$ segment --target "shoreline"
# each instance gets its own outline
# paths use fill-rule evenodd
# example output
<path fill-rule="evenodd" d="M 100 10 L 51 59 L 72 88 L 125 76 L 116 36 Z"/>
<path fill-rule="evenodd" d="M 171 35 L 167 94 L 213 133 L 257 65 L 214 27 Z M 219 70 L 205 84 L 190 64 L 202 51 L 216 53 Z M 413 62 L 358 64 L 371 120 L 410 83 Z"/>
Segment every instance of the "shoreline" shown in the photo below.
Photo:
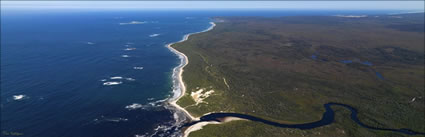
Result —
<path fill-rule="evenodd" d="M 235 117 L 226 117 L 221 121 L 220 122 L 214 121 L 210 121 L 200 122 L 188 127 L 183 133 L 183 137 L 188 137 L 188 135 L 192 132 L 197 131 L 202 129 L 204 125 L 205 126 L 211 124 L 222 124 L 233 121 L 242 120 L 246 120 L 248 119 L 244 119 Z"/>
<path fill-rule="evenodd" d="M 183 36 L 183 39 L 177 42 L 167 44 L 166 47 L 171 51 L 180 57 L 180 62 L 181 62 L 178 66 L 173 69 L 173 75 L 172 73 L 173 81 L 173 95 L 169 100 L 169 104 L 180 110 L 185 113 L 186 116 L 190 118 L 190 120 L 198 120 L 200 119 L 193 116 L 186 110 L 179 105 L 177 103 L 178 100 L 185 95 L 186 89 L 182 77 L 183 69 L 188 63 L 189 62 L 187 56 L 181 52 L 171 47 L 171 45 L 178 43 L 184 42 L 184 41 L 188 40 L 189 36 L 194 35 L 192 34 L 197 34 L 209 31 L 213 29 L 216 25 L 214 22 L 210 22 L 211 26 L 205 30 L 198 32 L 190 33 Z"/>
<path fill-rule="evenodd" d="M 186 55 L 170 46 L 177 43 L 185 42 L 184 41 L 188 40 L 189 36 L 209 31 L 213 29 L 216 25 L 214 22 L 210 22 L 211 26 L 205 30 L 198 32 L 190 33 L 183 36 L 183 39 L 177 42 L 167 44 L 166 47 L 171 51 L 180 57 L 180 62 L 181 62 L 177 67 L 173 68 L 173 72 L 172 76 L 173 80 L 173 93 L 174 93 L 172 97 L 168 99 L 168 103 L 184 113 L 191 121 L 200 120 L 200 117 L 195 117 L 191 115 L 188 111 L 179 105 L 177 103 L 178 100 L 185 95 L 186 91 L 186 86 L 185 88 L 184 82 L 182 78 L 182 74 L 184 70 L 183 68 L 189 63 L 188 57 Z M 226 117 L 223 121 L 219 122 L 212 121 L 210 122 L 201 122 L 194 125 L 190 126 L 184 131 L 182 136 L 184 137 L 188 137 L 188 136 L 191 132 L 196 131 L 202 129 L 202 127 L 207 125 L 210 124 L 219 124 L 226 123 L 231 121 L 240 120 L 245 120 L 247 119 L 243 119 L 234 117 Z M 175 119 L 178 120 L 178 118 Z"/>

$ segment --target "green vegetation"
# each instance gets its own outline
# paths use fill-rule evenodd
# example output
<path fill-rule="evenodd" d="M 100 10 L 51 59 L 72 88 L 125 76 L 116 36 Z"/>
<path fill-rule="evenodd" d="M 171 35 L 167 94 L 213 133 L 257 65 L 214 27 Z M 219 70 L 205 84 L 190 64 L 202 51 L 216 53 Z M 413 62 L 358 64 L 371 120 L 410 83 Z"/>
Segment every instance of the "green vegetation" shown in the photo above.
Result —
<path fill-rule="evenodd" d="M 349 117 L 350 112 L 347 110 L 342 108 L 334 107 L 336 114 L 336 121 L 334 124 L 310 130 L 288 129 L 271 126 L 260 123 L 245 121 L 236 121 L 220 125 L 209 125 L 205 126 L 202 130 L 195 131 L 190 134 L 191 137 L 203 137 L 207 136 L 216 137 L 268 137 L 272 136 L 281 137 L 281 136 L 288 137 L 307 136 L 318 137 L 348 137 L 352 136 L 359 137 L 357 136 L 364 137 L 382 136 L 389 137 L 402 137 L 404 134 L 398 134 L 389 132 L 373 131 L 363 128 L 354 123 Z M 350 126 L 350 128 L 346 128 L 343 126 Z"/>
<path fill-rule="evenodd" d="M 187 55 L 190 63 L 184 68 L 183 79 L 187 87 L 186 95 L 177 102 L 196 117 L 209 112 L 234 112 L 247 114 L 275 121 L 290 123 L 303 123 L 319 120 L 324 111 L 323 104 L 330 102 L 337 102 L 351 105 L 359 110 L 359 118 L 368 125 L 391 128 L 409 128 L 416 131 L 425 132 L 424 56 L 424 13 L 420 14 L 408 14 L 393 16 L 387 15 L 376 17 L 355 18 L 333 17 L 329 16 L 264 18 L 260 17 L 217 17 L 217 26 L 209 32 L 193 35 L 186 41 L 171 46 Z M 301 130 L 278 128 L 258 123 L 246 121 L 238 121 L 220 125 L 208 125 L 205 129 L 194 132 L 191 136 L 250 136 L 386 136 L 403 136 L 393 133 L 372 131 L 359 127 L 350 120 L 346 110 L 341 109 L 337 114 L 337 122 L 332 125 L 311 130 Z M 196 105 L 190 94 L 201 88 L 212 89 L 216 91 L 201 103 Z M 343 64 L 342 60 L 351 60 L 351 63 Z"/>

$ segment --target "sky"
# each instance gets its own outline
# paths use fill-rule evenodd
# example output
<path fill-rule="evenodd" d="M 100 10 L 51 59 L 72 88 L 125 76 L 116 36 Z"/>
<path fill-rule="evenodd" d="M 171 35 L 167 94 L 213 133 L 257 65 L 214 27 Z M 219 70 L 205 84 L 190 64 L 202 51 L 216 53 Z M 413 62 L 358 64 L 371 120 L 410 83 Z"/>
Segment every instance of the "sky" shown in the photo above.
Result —
<path fill-rule="evenodd" d="M 424 1 L 1 1 L 1 8 L 12 9 L 136 9 L 140 10 L 161 9 L 315 9 L 338 10 L 411 10 L 424 11 Z"/>

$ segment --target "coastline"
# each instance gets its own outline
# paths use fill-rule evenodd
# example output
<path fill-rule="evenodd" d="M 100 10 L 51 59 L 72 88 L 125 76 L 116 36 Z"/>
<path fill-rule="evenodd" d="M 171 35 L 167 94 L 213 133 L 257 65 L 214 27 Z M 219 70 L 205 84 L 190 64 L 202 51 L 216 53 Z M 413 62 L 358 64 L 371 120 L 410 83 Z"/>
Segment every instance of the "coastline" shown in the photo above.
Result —
<path fill-rule="evenodd" d="M 188 40 L 189 36 L 209 31 L 213 29 L 216 25 L 214 22 L 210 22 L 211 26 L 205 30 L 198 32 L 190 33 L 183 36 L 183 39 L 177 42 L 167 44 L 166 47 L 171 51 L 177 55 L 179 56 L 180 60 L 181 63 L 176 67 L 173 70 L 172 79 L 173 77 L 173 96 L 169 99 L 168 103 L 172 106 L 181 111 L 188 117 L 191 121 L 200 120 L 200 117 L 195 117 L 191 115 L 188 111 L 179 105 L 177 103 L 178 100 L 185 95 L 186 91 L 186 86 L 185 88 L 184 82 L 182 78 L 182 74 L 184 70 L 183 68 L 189 63 L 188 57 L 186 55 L 170 46 L 177 43 L 185 42 L 184 41 Z M 210 124 L 220 124 L 225 123 L 236 120 L 245 120 L 247 119 L 243 119 L 234 117 L 228 117 L 223 120 L 224 121 L 218 122 L 214 121 L 208 122 L 201 122 L 193 125 L 189 127 L 184 131 L 182 136 L 184 137 L 188 137 L 188 136 L 191 132 L 196 131 L 202 129 L 203 126 Z M 176 121 L 178 118 L 177 117 L 176 115 Z"/>
<path fill-rule="evenodd" d="M 176 103 L 182 97 L 183 97 L 186 91 L 186 88 L 183 81 L 182 77 L 183 69 L 188 63 L 189 62 L 187 56 L 181 52 L 171 47 L 171 45 L 178 43 L 184 42 L 184 41 L 188 40 L 189 36 L 194 35 L 192 34 L 197 34 L 209 31 L 213 29 L 216 25 L 214 22 L 210 22 L 211 26 L 205 30 L 198 32 L 190 33 L 183 36 L 183 39 L 177 42 L 167 44 L 166 47 L 171 51 L 180 57 L 180 62 L 181 62 L 178 66 L 173 69 L 173 75 L 172 73 L 173 81 L 173 97 L 169 99 L 169 104 L 173 106 L 179 110 L 185 113 L 185 115 L 189 117 L 191 121 L 192 120 L 198 120 L 200 119 L 193 116 L 186 110 Z"/>
<path fill-rule="evenodd" d="M 246 120 L 248 119 L 244 119 L 235 117 L 225 117 L 224 119 L 219 122 L 215 121 L 201 122 L 200 122 L 188 127 L 183 133 L 183 137 L 188 137 L 188 135 L 192 132 L 200 130 L 205 126 L 209 124 L 221 124 L 233 121 L 242 120 Z"/>

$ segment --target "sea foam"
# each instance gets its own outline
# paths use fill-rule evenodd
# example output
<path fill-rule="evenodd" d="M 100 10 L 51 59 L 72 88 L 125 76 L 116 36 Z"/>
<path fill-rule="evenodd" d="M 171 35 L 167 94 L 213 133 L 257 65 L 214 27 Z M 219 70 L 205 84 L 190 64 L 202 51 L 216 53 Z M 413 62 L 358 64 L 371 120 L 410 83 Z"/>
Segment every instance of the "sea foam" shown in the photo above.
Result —
<path fill-rule="evenodd" d="M 135 79 L 133 78 L 125 78 L 126 80 L 131 81 L 135 81 Z"/>
<path fill-rule="evenodd" d="M 121 82 L 104 82 L 103 85 L 109 86 L 114 85 L 118 85 L 123 83 Z"/>
<path fill-rule="evenodd" d="M 133 104 L 126 106 L 125 108 L 129 110 L 133 110 L 138 109 L 143 107 L 143 105 L 137 103 L 133 103 Z"/>
<path fill-rule="evenodd" d="M 113 116 L 113 118 L 109 118 L 102 115 L 100 118 L 96 118 L 92 121 L 96 124 L 103 122 L 124 122 L 129 120 L 126 118 L 122 118 L 118 117 L 114 118 Z"/>
<path fill-rule="evenodd" d="M 132 22 L 120 23 L 118 24 L 121 25 L 129 25 L 140 24 L 144 24 L 148 22 L 144 21 L 141 21 L 143 22 L 137 21 L 130 21 Z"/>
<path fill-rule="evenodd" d="M 133 69 L 140 70 L 144 69 L 142 68 L 144 67 L 133 67 Z"/>
<path fill-rule="evenodd" d="M 122 79 L 124 78 L 120 76 L 116 76 L 114 77 L 110 77 L 110 79 Z"/>
<path fill-rule="evenodd" d="M 137 48 L 126 48 L 123 50 L 127 51 L 134 50 Z"/>
<path fill-rule="evenodd" d="M 25 95 L 21 95 L 23 94 L 19 95 L 14 95 L 13 98 L 15 100 L 22 100 L 28 97 Z"/>
<path fill-rule="evenodd" d="M 164 100 L 159 100 L 152 102 L 150 102 L 145 105 L 140 104 L 138 103 L 134 103 L 130 105 L 125 106 L 125 108 L 129 110 L 142 109 L 146 109 L 157 108 L 163 106 L 164 103 L 162 103 L 168 100 L 166 99 L 162 99 Z"/>
<path fill-rule="evenodd" d="M 153 34 L 149 35 L 149 37 L 156 37 L 160 35 L 161 34 Z"/>

